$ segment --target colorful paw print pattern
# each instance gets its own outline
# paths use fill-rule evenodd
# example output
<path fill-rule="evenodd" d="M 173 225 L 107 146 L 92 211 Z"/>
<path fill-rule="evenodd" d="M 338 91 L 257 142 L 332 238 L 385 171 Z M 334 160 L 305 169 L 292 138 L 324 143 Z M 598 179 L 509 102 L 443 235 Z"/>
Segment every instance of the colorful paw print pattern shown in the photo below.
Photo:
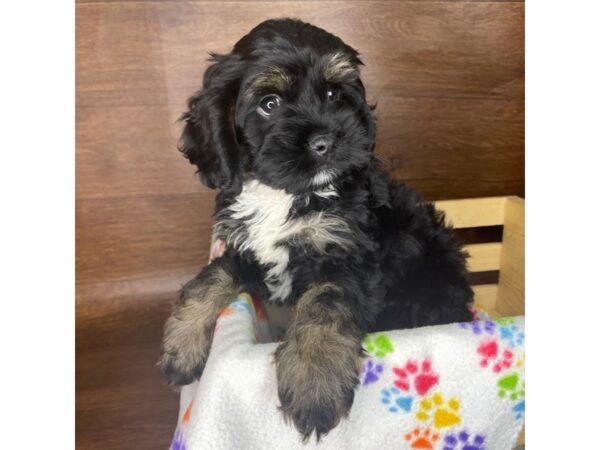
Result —
<path fill-rule="evenodd" d="M 415 361 L 409 360 L 403 368 L 393 368 L 393 371 L 398 378 L 394 381 L 395 386 L 406 392 L 411 391 L 411 385 L 419 396 L 425 396 L 439 381 L 439 376 L 432 371 L 431 361 L 428 359 L 424 359 L 420 365 Z"/>
<path fill-rule="evenodd" d="M 394 351 L 394 347 L 391 341 L 388 336 L 382 333 L 376 334 L 371 334 L 366 337 L 363 343 L 363 347 L 364 347 L 367 353 L 378 358 L 383 358 Z"/>
<path fill-rule="evenodd" d="M 191 401 L 186 410 L 182 419 L 182 426 L 177 428 L 170 447 L 170 450 L 186 450 L 183 432 L 183 428 L 188 424 L 190 420 L 191 412 L 193 401 Z"/>
<path fill-rule="evenodd" d="M 498 318 L 494 320 L 499 326 L 506 326 L 510 325 L 515 324 L 515 319 L 511 317 L 505 317 L 503 318 Z"/>
<path fill-rule="evenodd" d="M 525 416 L 525 384 L 524 375 L 514 372 L 499 378 L 497 382 L 498 392 L 498 398 L 505 399 L 513 403 L 512 408 L 517 421 L 523 420 Z"/>
<path fill-rule="evenodd" d="M 525 399 L 522 399 L 514 405 L 512 409 L 515 414 L 515 416 L 516 420 L 520 420 L 524 418 L 525 414 Z"/>
<path fill-rule="evenodd" d="M 525 338 L 524 332 L 521 328 L 514 324 L 509 324 L 500 327 L 500 339 L 507 344 L 510 348 L 514 348 L 518 346 L 522 346 L 524 342 Z"/>
<path fill-rule="evenodd" d="M 484 450 L 485 437 L 481 434 L 477 434 L 472 436 L 465 430 L 455 433 L 448 433 L 444 438 L 443 442 L 444 446 L 441 450 Z"/>
<path fill-rule="evenodd" d="M 410 448 L 415 449 L 433 449 L 436 442 L 439 440 L 440 436 L 438 433 L 428 428 L 423 429 L 416 427 L 415 429 L 405 435 L 405 440 L 410 444 Z"/>
<path fill-rule="evenodd" d="M 245 300 L 241 299 L 235 301 L 231 304 L 231 308 L 235 310 L 247 312 L 248 314 L 252 314 L 252 311 L 250 305 Z"/>
<path fill-rule="evenodd" d="M 362 380 L 362 384 L 365 386 L 374 383 L 379 380 L 382 374 L 384 369 L 384 365 L 371 358 L 369 358 L 365 363 L 363 367 Z"/>
<path fill-rule="evenodd" d="M 477 344 L 476 350 L 479 360 L 479 365 L 483 368 L 491 367 L 498 376 L 496 380 L 498 391 L 498 397 L 512 403 L 511 407 L 517 421 L 524 419 L 525 409 L 525 384 L 524 379 L 525 353 L 522 347 L 525 341 L 525 333 L 522 327 L 516 323 L 514 318 L 498 318 L 493 321 L 489 320 L 483 320 L 458 324 L 461 328 L 471 330 L 473 334 L 483 338 Z"/>
<path fill-rule="evenodd" d="M 412 396 L 404 396 L 398 388 L 394 387 L 382 389 L 381 398 L 381 402 L 387 407 L 389 412 L 396 413 L 400 411 L 410 412 L 412 408 L 414 400 Z"/>
<path fill-rule="evenodd" d="M 523 368 L 524 368 L 525 362 L 525 351 L 522 351 L 516 360 L 516 367 L 520 369 Z"/>
<path fill-rule="evenodd" d="M 447 402 L 439 392 L 436 393 L 430 398 L 421 401 L 419 410 L 416 415 L 416 418 L 421 421 L 425 421 L 432 420 L 435 428 L 445 428 L 457 425 L 461 422 L 461 418 L 459 414 L 460 407 L 460 403 L 455 397 L 451 397 Z"/>
<path fill-rule="evenodd" d="M 511 373 L 499 378 L 497 383 L 498 389 L 498 396 L 501 398 L 506 398 L 512 401 L 517 401 L 525 396 L 525 384 L 524 380 L 522 376 L 515 372 L 516 373 Z"/>
<path fill-rule="evenodd" d="M 513 363 L 514 355 L 511 350 L 507 349 L 500 351 L 498 342 L 494 339 L 490 339 L 481 342 L 477 349 L 477 353 L 481 356 L 480 365 L 482 367 L 492 366 L 494 372 L 498 373 L 505 369 L 507 369 L 511 367 Z"/>
<path fill-rule="evenodd" d="M 257 320 L 253 314 L 253 308 L 250 304 L 253 300 L 249 294 L 245 293 L 241 293 L 236 300 L 223 309 L 218 316 L 214 331 L 213 332 L 213 338 L 217 333 L 221 326 L 221 321 L 223 318 L 232 314 L 236 311 L 241 311 L 250 315 L 252 321 L 253 331 L 251 337 L 253 342 L 257 342 L 258 330 L 258 324 Z"/>
<path fill-rule="evenodd" d="M 186 450 L 185 443 L 183 437 L 183 433 L 182 429 L 178 428 L 177 428 L 176 432 L 171 444 L 170 449 L 171 450 Z"/>
<path fill-rule="evenodd" d="M 186 409 L 186 410 L 182 419 L 182 421 L 183 425 L 187 425 L 189 423 L 191 415 L 191 411 L 193 403 L 193 400 L 192 400 Z"/>
<path fill-rule="evenodd" d="M 495 333 L 496 329 L 496 322 L 489 320 L 475 320 L 477 321 L 459 323 L 459 327 L 466 329 L 470 329 L 475 335 L 482 335 L 487 334 L 491 335 Z"/>

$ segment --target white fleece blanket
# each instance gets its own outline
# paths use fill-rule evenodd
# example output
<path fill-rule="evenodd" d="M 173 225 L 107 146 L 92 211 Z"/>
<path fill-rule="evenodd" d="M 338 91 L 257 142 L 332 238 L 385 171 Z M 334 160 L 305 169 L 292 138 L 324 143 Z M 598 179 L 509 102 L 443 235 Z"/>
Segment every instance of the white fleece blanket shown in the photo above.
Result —
<path fill-rule="evenodd" d="M 243 293 L 219 318 L 208 362 L 200 380 L 182 388 L 178 423 L 171 449 L 176 450 L 224 449 L 231 450 L 276 449 L 377 449 L 501 450 L 513 448 L 524 422 L 525 397 L 524 380 L 524 319 L 519 317 L 378 333 L 366 337 L 363 346 L 368 354 L 350 415 L 317 444 L 314 437 L 306 444 L 302 443 L 298 432 L 284 421 L 279 411 L 273 353 L 277 345 L 256 343 L 268 337 L 268 332 L 260 326 L 251 298 Z"/>

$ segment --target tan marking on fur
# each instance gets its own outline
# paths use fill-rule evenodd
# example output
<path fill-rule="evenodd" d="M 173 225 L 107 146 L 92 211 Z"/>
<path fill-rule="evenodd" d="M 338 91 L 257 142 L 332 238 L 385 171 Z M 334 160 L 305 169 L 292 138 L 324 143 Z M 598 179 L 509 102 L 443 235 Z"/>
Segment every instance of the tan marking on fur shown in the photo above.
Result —
<path fill-rule="evenodd" d="M 317 430 L 320 425 L 327 432 L 337 424 L 341 418 L 348 414 L 351 404 L 348 400 L 347 392 L 353 390 L 358 383 L 358 371 L 361 365 L 361 335 L 354 325 L 349 310 L 339 303 L 332 307 L 317 301 L 322 294 L 329 293 L 341 295 L 341 289 L 333 284 L 325 283 L 311 288 L 301 297 L 294 311 L 287 333 L 286 340 L 276 351 L 277 372 L 280 396 L 283 413 L 292 419 L 302 433 L 313 431 L 304 429 L 306 412 L 318 410 L 323 412 L 322 417 L 326 417 L 327 423 L 313 425 Z"/>
<path fill-rule="evenodd" d="M 183 288 L 179 299 L 172 314 L 166 322 L 163 338 L 163 356 L 160 364 L 166 372 L 173 369 L 179 376 L 190 379 L 196 370 L 203 367 L 208 356 L 213 332 L 218 315 L 228 304 L 234 300 L 239 292 L 230 275 L 220 267 L 207 266 L 199 277 L 187 283 Z"/>
<path fill-rule="evenodd" d="M 343 78 L 347 76 L 352 75 L 357 72 L 357 68 L 353 65 L 350 59 L 349 59 L 341 53 L 336 53 L 331 56 L 324 70 L 324 76 L 327 81 L 335 81 Z"/>
<path fill-rule="evenodd" d="M 288 87 L 292 85 L 292 78 L 284 69 L 277 67 L 270 67 L 268 70 L 257 75 L 252 81 L 246 92 L 249 97 L 260 91 L 274 91 L 280 93 L 284 93 Z"/>

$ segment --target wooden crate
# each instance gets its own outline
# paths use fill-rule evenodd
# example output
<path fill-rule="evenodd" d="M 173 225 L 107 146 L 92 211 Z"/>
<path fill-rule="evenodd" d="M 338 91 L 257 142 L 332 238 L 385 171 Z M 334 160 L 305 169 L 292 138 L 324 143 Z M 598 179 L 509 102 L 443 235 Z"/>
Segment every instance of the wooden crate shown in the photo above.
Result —
<path fill-rule="evenodd" d="M 479 272 L 499 270 L 499 280 L 497 284 L 487 284 L 474 286 L 475 302 L 493 317 L 525 315 L 525 300 L 524 295 L 525 285 L 524 258 L 525 222 L 525 204 L 522 198 L 511 196 L 440 201 L 435 205 L 445 212 L 448 221 L 457 229 L 503 225 L 502 242 L 473 244 L 465 246 L 470 255 L 468 262 L 470 272 Z M 525 428 L 518 439 L 519 446 L 525 444 Z"/>
<path fill-rule="evenodd" d="M 487 284 L 474 286 L 476 304 L 480 306 L 493 317 L 524 315 L 524 246 L 525 232 L 524 221 L 524 199 L 512 196 L 440 201 L 435 205 L 445 212 L 448 220 L 456 229 L 503 225 L 502 242 L 485 243 L 466 245 L 465 248 L 470 255 L 468 265 L 470 272 L 479 272 L 499 270 L 499 280 L 497 284 Z"/>

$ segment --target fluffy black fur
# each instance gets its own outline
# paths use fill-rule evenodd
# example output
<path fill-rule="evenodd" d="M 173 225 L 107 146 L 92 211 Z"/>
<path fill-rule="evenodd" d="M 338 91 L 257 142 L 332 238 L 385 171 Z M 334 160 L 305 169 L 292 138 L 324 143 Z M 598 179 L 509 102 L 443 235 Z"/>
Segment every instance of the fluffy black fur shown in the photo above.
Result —
<path fill-rule="evenodd" d="M 217 232 L 227 240 L 234 232 L 239 240 L 249 239 L 247 218 L 235 217 L 233 205 L 245 186 L 253 180 L 274 190 L 290 194 L 294 200 L 288 215 L 289 223 L 318 215 L 335 219 L 339 240 L 330 239 L 321 247 L 299 233 L 277 243 L 289 256 L 285 272 L 292 284 L 283 297 L 271 298 L 280 281 L 268 271 L 274 267 L 250 249 L 229 244 L 224 255 L 213 263 L 224 267 L 239 287 L 263 298 L 293 305 L 310 287 L 330 283 L 340 288 L 340 295 L 320 295 L 310 301 L 340 308 L 335 324 L 360 340 L 366 332 L 464 321 L 472 318 L 468 308 L 473 295 L 467 279 L 465 256 L 440 212 L 403 183 L 392 180 L 381 170 L 374 154 L 375 124 L 358 71 L 361 62 L 356 51 L 328 32 L 297 20 L 284 19 L 264 21 L 237 43 L 229 55 L 212 55 L 213 63 L 205 73 L 202 90 L 190 99 L 179 150 L 198 168 L 203 184 L 220 189 L 216 208 Z M 344 407 L 321 405 L 318 400 L 307 406 L 291 407 L 295 386 L 284 385 L 280 377 L 280 397 L 283 409 L 305 437 L 315 431 L 318 436 L 330 430 L 348 410 L 352 402 L 354 385 L 342 386 Z M 170 362 L 162 365 L 172 382 L 190 382 Z M 279 96 L 279 104 L 272 103 L 267 115 L 260 109 L 273 95 Z"/>

